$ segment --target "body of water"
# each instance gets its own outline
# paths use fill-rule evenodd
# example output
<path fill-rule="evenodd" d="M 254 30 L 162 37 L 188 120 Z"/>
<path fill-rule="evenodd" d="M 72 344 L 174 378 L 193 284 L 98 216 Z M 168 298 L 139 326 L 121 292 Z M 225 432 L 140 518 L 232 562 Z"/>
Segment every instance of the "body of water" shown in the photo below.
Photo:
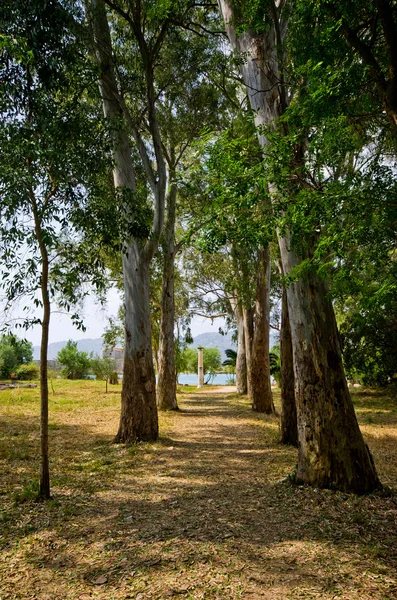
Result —
<path fill-rule="evenodd" d="M 230 382 L 231 375 L 224 373 L 217 373 L 213 379 L 209 381 L 210 385 L 235 385 L 235 377 L 234 380 L 234 384 Z M 179 374 L 178 379 L 178 384 L 183 385 L 197 386 L 198 382 L 198 375 L 185 373 L 186 374 Z M 95 375 L 90 374 L 86 375 L 86 379 L 90 379 L 94 380 L 96 379 Z M 122 378 L 122 373 L 118 374 L 120 381 Z M 204 377 L 204 381 L 206 381 L 208 377 Z"/>
<path fill-rule="evenodd" d="M 185 373 L 183 374 L 179 374 L 178 379 L 178 383 L 181 385 L 198 385 L 198 374 L 193 374 Z M 217 373 L 213 379 L 209 381 L 209 384 L 216 385 L 234 385 L 229 382 L 231 375 L 224 373 Z M 207 377 L 204 377 L 204 381 L 206 381 Z"/>

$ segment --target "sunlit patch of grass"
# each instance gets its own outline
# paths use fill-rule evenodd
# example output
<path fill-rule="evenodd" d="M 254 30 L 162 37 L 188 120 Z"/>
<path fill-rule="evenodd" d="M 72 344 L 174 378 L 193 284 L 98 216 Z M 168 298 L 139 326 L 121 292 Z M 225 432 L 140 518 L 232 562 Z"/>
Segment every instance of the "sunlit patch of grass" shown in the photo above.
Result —
<path fill-rule="evenodd" d="M 177 387 L 177 393 L 179 394 L 183 394 L 187 393 L 188 394 L 194 392 L 195 392 L 198 390 L 197 386 L 190 385 L 186 385 L 178 384 Z"/>

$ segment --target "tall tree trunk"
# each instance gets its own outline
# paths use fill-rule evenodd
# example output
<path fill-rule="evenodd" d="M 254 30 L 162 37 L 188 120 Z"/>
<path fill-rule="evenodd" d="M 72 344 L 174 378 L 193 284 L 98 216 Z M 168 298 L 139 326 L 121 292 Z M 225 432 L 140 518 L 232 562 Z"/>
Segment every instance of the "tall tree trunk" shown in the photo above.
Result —
<path fill-rule="evenodd" d="M 48 257 L 46 252 L 42 264 L 42 277 L 41 288 L 43 304 L 43 310 L 42 329 L 40 353 L 40 402 L 41 412 L 40 425 L 41 455 L 40 478 L 39 497 L 45 499 L 51 499 L 50 489 L 49 454 L 48 427 L 49 410 L 48 403 L 48 369 L 47 365 L 50 316 L 50 305 L 48 289 Z"/>
<path fill-rule="evenodd" d="M 298 464 L 297 481 L 320 487 L 327 487 L 360 493 L 368 492 L 376 488 L 379 483 L 374 464 L 360 432 L 347 386 L 342 364 L 338 334 L 332 304 L 328 299 L 326 286 L 317 276 L 311 275 L 306 279 L 290 285 L 287 290 L 287 294 L 294 362 L 295 386 L 298 426 Z M 284 3 L 277 5 L 272 1 L 269 5 L 269 25 L 265 33 L 254 35 L 248 30 L 238 36 L 233 26 L 234 19 L 233 6 L 230 0 L 218 0 L 232 47 L 245 57 L 241 70 L 257 126 L 276 126 L 278 117 L 283 113 L 288 103 L 288 91 L 284 78 L 284 66 L 285 58 L 283 46 L 287 23 L 283 15 Z M 289 246 L 288 238 L 279 238 L 283 271 L 287 276 L 293 267 L 299 264 L 300 260 Z M 263 147 L 269 144 L 262 127 L 257 135 Z"/>
<path fill-rule="evenodd" d="M 154 249 L 154 242 L 125 241 L 122 257 L 125 297 L 125 342 L 121 413 L 119 429 L 116 438 L 116 442 L 132 443 L 138 441 L 156 440 L 158 436 L 158 422 L 155 379 L 151 340 L 149 268 Z M 114 182 L 116 190 L 131 190 L 125 196 L 123 209 L 127 216 L 132 214 L 133 208 L 128 201 L 130 194 L 134 196 L 136 191 L 135 176 L 129 139 L 126 130 L 126 126 L 121 126 L 124 116 L 114 70 L 111 41 L 105 6 L 103 0 L 91 0 L 91 15 L 97 60 L 101 70 L 99 82 L 105 116 L 109 119 L 113 127 L 114 144 L 113 148 L 114 164 Z M 156 210 L 154 219 L 158 221 L 157 232 L 161 231 L 162 221 L 161 211 Z"/>
<path fill-rule="evenodd" d="M 280 339 L 280 355 L 281 367 L 280 378 L 281 400 L 281 425 L 280 440 L 282 444 L 298 445 L 297 428 L 297 416 L 294 385 L 294 374 L 292 345 L 288 311 L 287 295 L 285 285 L 283 285 L 282 298 L 282 313 Z"/>
<path fill-rule="evenodd" d="M 175 220 L 177 187 L 175 183 L 172 183 L 168 196 L 167 209 L 167 218 L 165 228 L 163 248 L 163 272 L 162 289 L 160 334 L 159 349 L 159 362 L 157 396 L 158 406 L 160 410 L 177 410 L 175 360 L 175 345 L 174 332 L 175 322 L 174 279 L 175 245 Z"/>
<path fill-rule="evenodd" d="M 123 254 L 125 302 L 132 310 L 126 310 L 125 319 L 125 343 L 121 414 L 119 429 L 115 441 L 130 443 L 137 441 L 150 441 L 158 438 L 158 424 L 155 377 L 153 363 L 151 339 L 150 301 L 149 282 L 149 264 L 144 254 L 142 260 L 142 250 L 136 242 L 128 247 L 128 254 Z"/>
<path fill-rule="evenodd" d="M 298 461 L 297 482 L 358 493 L 370 492 L 380 485 L 370 453 L 362 438 L 348 389 L 342 363 L 339 337 L 332 304 L 328 297 L 328 286 L 315 275 L 311 274 L 305 279 L 292 284 L 287 289 L 288 311 L 290 317 L 291 335 L 294 359 L 295 391 L 298 425 Z M 300 261 L 289 248 L 287 240 L 283 238 L 280 243 L 284 271 L 288 274 Z"/>
<path fill-rule="evenodd" d="M 242 395 L 247 393 L 247 371 L 246 354 L 244 330 L 244 324 L 241 306 L 237 305 L 235 311 L 237 323 L 238 334 L 237 349 L 236 372 L 236 383 L 237 393 Z"/>
<path fill-rule="evenodd" d="M 252 355 L 253 333 L 253 309 L 243 306 L 242 310 L 243 316 L 243 322 L 244 338 L 246 357 L 247 383 L 247 393 L 250 398 L 252 398 Z"/>
<path fill-rule="evenodd" d="M 256 297 L 254 317 L 254 332 L 252 349 L 251 397 L 253 410 L 269 414 L 274 412 L 270 375 L 269 347 L 270 309 L 270 276 L 271 272 L 269 246 L 267 246 L 258 250 L 258 258 L 256 288 Z"/>
<path fill-rule="evenodd" d="M 33 189 L 30 192 L 30 197 L 35 226 L 35 233 L 39 248 L 42 261 L 41 274 L 41 293 L 43 305 L 43 311 L 40 352 L 40 450 L 40 475 L 39 492 L 38 497 L 41 499 L 50 499 L 49 445 L 48 436 L 48 416 L 49 412 L 48 401 L 49 396 L 48 387 L 48 364 L 47 366 L 48 352 L 49 329 L 51 310 L 48 287 L 49 281 L 49 262 L 47 249 L 43 235 L 41 224 L 41 220 Z"/>

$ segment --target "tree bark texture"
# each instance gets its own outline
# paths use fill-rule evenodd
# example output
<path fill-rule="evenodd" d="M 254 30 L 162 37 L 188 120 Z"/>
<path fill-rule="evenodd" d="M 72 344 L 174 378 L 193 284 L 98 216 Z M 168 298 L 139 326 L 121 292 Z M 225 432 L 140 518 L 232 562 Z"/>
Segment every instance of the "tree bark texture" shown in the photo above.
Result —
<path fill-rule="evenodd" d="M 251 397 L 253 410 L 269 414 L 274 412 L 270 375 L 269 346 L 270 310 L 270 276 L 271 272 L 269 246 L 259 249 L 258 258 L 256 288 L 256 297 L 254 317 L 254 331 L 252 347 Z"/>
<path fill-rule="evenodd" d="M 307 483 L 317 487 L 327 487 L 359 493 L 370 492 L 379 485 L 377 474 L 371 457 L 360 432 L 347 386 L 343 368 L 336 324 L 332 305 L 328 298 L 326 285 L 314 275 L 287 287 L 287 298 L 293 351 L 298 428 L 298 463 L 297 482 Z M 268 17 L 273 21 L 264 34 L 254 35 L 247 31 L 238 36 L 233 27 L 233 6 L 230 0 L 218 0 L 233 50 L 243 54 L 244 62 L 241 70 L 257 126 L 276 127 L 278 117 L 283 113 L 289 101 L 283 73 L 284 56 L 283 45 L 287 24 L 282 12 L 286 4 L 270 2 Z M 300 262 L 286 237 L 279 237 L 279 241 L 283 270 L 286 275 Z M 260 128 L 258 134 L 261 145 L 265 148 L 269 141 Z"/>
<path fill-rule="evenodd" d="M 292 284 L 287 289 L 288 312 L 292 317 L 290 321 L 294 361 L 295 391 L 298 427 L 298 469 L 296 479 L 298 483 L 307 483 L 317 487 L 331 488 L 358 493 L 366 493 L 375 489 L 379 483 L 370 452 L 363 439 L 357 421 L 347 385 L 342 363 L 340 342 L 332 304 L 328 297 L 328 287 L 317 275 L 311 274 L 305 279 Z M 280 245 L 285 272 L 289 273 L 299 261 L 287 246 L 285 237 Z"/>
<path fill-rule="evenodd" d="M 243 316 L 244 341 L 245 345 L 246 359 L 247 381 L 247 393 L 250 398 L 252 397 L 252 355 L 253 333 L 253 309 L 243 306 L 242 310 Z"/>
<path fill-rule="evenodd" d="M 158 436 L 158 421 L 151 338 L 149 275 L 149 266 L 152 255 L 153 248 L 148 249 L 148 243 L 127 240 L 123 248 L 122 258 L 125 298 L 125 342 L 121 413 L 119 429 L 116 438 L 116 442 L 133 443 L 137 441 L 147 441 L 156 440 Z M 128 189 L 135 193 L 136 189 L 134 169 L 129 139 L 125 127 L 119 126 L 123 119 L 123 108 L 120 104 L 118 88 L 114 69 L 111 40 L 105 6 L 102 0 L 92 0 L 91 4 L 92 10 L 91 14 L 97 60 L 100 67 L 100 77 L 99 82 L 105 116 L 113 123 L 114 133 L 113 155 L 114 159 L 114 183 L 116 189 Z M 126 215 L 131 211 L 130 205 L 124 205 Z"/>
<path fill-rule="evenodd" d="M 247 374 L 246 351 L 245 347 L 244 322 L 241 307 L 237 305 L 235 310 L 238 332 L 237 350 L 236 371 L 236 383 L 237 393 L 243 395 L 247 394 Z"/>
<path fill-rule="evenodd" d="M 290 325 L 289 323 L 287 295 L 285 286 L 283 284 L 282 301 L 282 313 L 280 337 L 280 357 L 281 367 L 280 378 L 281 400 L 281 426 L 280 439 L 281 443 L 298 446 L 297 429 L 297 416 L 294 386 L 294 379 L 293 356 Z"/>
<path fill-rule="evenodd" d="M 175 359 L 175 341 L 174 336 L 175 316 L 174 283 L 175 241 L 175 221 L 177 188 L 175 183 L 172 183 L 167 200 L 167 218 L 165 227 L 163 247 L 163 268 L 160 337 L 159 344 L 159 361 L 157 395 L 158 408 L 161 410 L 177 410 Z"/>
<path fill-rule="evenodd" d="M 31 204 L 34 217 L 36 238 L 39 246 L 42 261 L 41 276 L 41 293 L 43 305 L 43 311 L 40 352 L 40 474 L 39 491 L 38 498 L 43 499 L 51 499 L 50 488 L 49 451 L 48 426 L 49 413 L 48 400 L 49 396 L 48 387 L 48 367 L 47 363 L 48 355 L 48 350 L 49 330 L 51 310 L 48 287 L 49 279 L 49 262 L 47 249 L 45 243 L 41 226 L 41 222 L 33 189 L 30 193 L 31 199 Z"/>
<path fill-rule="evenodd" d="M 158 436 L 158 420 L 156 398 L 156 387 L 152 353 L 151 336 L 150 302 L 149 279 L 149 264 L 144 254 L 142 260 L 142 250 L 136 243 L 129 246 L 127 252 L 123 254 L 125 301 L 129 308 L 125 313 L 125 343 L 121 414 L 119 428 L 116 438 L 117 442 L 132 443 L 138 441 L 149 441 L 156 440 Z"/>

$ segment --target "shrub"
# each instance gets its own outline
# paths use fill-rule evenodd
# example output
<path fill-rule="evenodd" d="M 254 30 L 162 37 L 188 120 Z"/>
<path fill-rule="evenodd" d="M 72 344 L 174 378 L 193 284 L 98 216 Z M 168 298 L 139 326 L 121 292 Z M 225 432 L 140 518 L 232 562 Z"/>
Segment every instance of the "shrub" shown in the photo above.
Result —
<path fill-rule="evenodd" d="M 11 334 L 7 335 L 3 335 L 0 339 L 0 378 L 6 379 L 11 377 L 11 373 L 15 373 L 19 365 L 28 363 L 32 360 L 33 354 L 33 345 L 25 340 L 21 340 Z"/>
<path fill-rule="evenodd" d="M 23 364 L 23 365 L 19 366 L 15 373 L 18 380 L 33 380 L 39 378 L 39 368 L 37 364 L 33 363 Z"/>
<path fill-rule="evenodd" d="M 77 350 L 77 342 L 69 340 L 64 348 L 61 349 L 57 356 L 57 362 L 62 365 L 62 373 L 69 379 L 83 379 L 86 377 L 91 366 L 91 360 L 87 353 Z"/>

